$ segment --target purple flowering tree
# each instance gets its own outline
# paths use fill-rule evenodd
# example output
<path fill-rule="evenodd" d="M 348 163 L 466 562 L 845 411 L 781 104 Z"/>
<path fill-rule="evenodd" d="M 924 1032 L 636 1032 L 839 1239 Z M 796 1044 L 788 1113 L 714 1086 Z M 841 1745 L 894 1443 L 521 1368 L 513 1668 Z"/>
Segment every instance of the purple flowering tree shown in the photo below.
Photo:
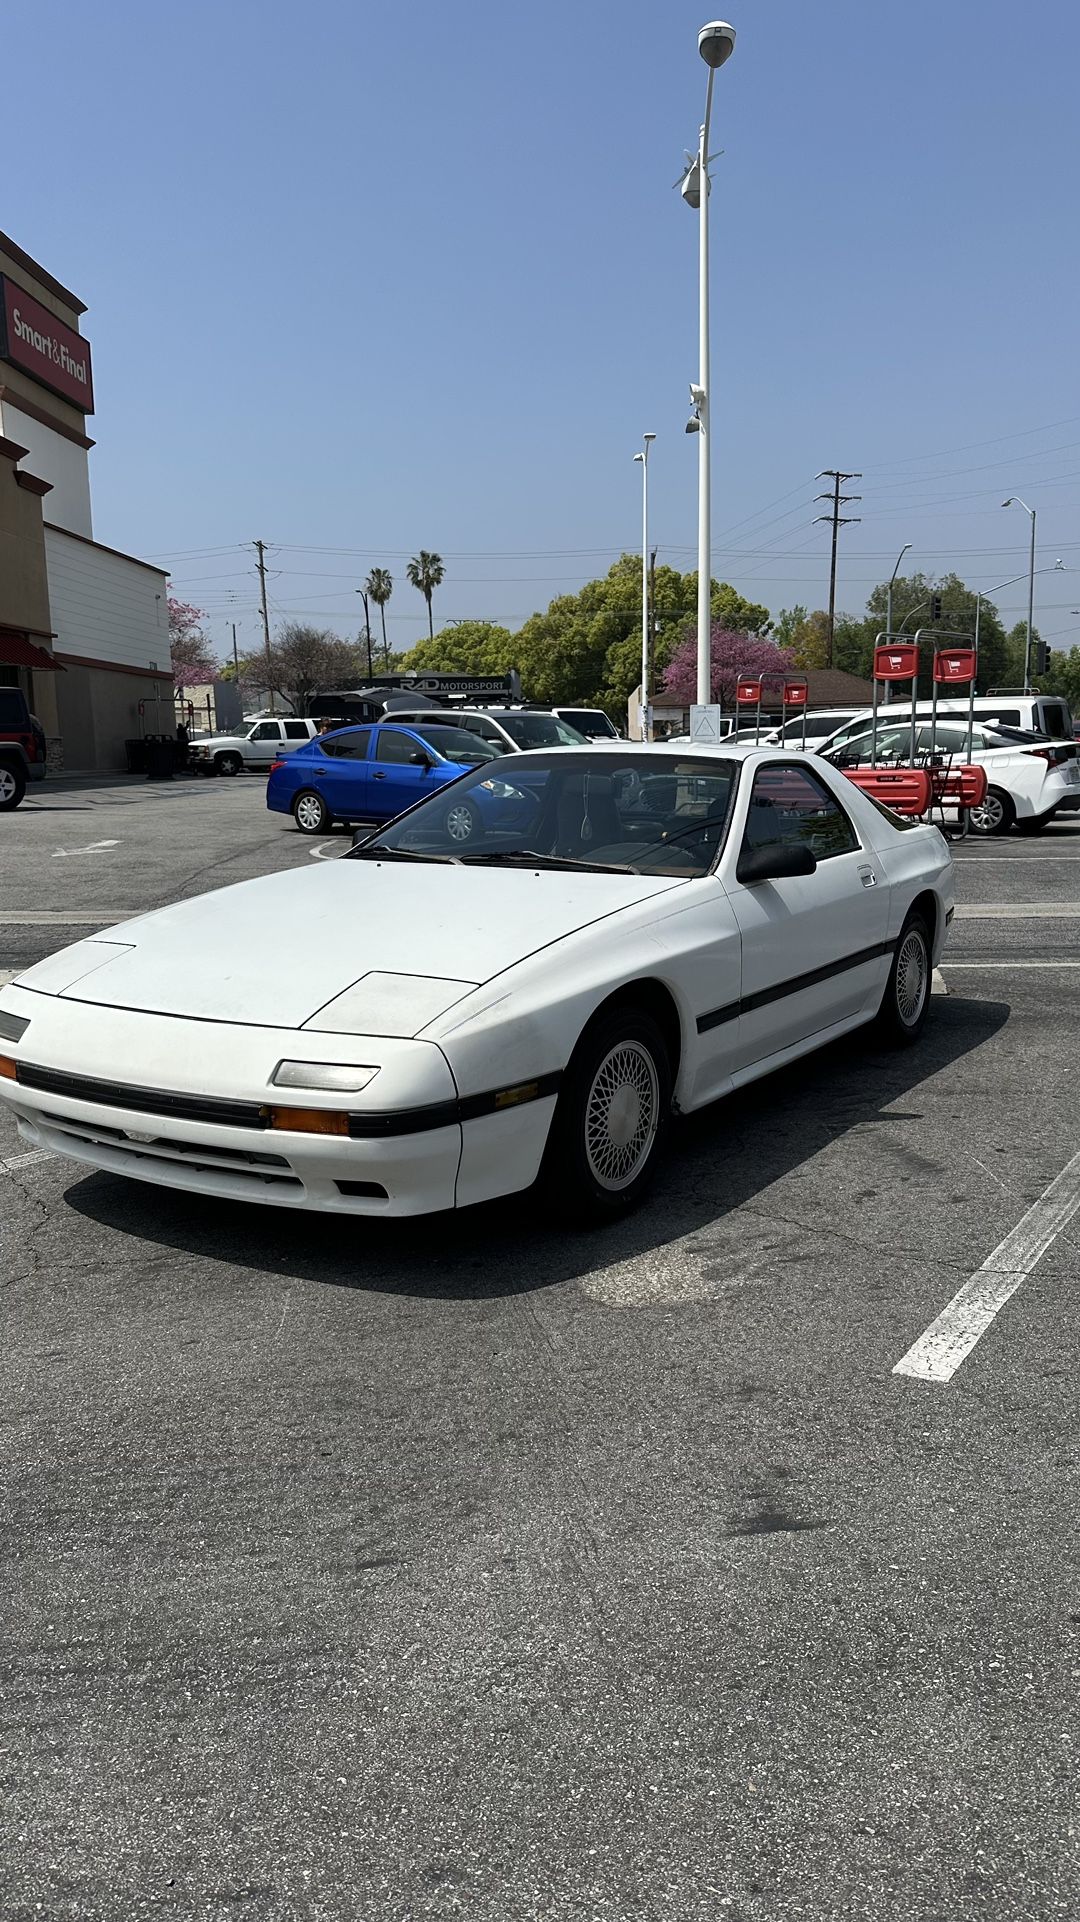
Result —
<path fill-rule="evenodd" d="M 795 667 L 792 654 L 771 641 L 728 629 L 714 622 L 711 632 L 711 697 L 729 708 L 734 704 L 737 677 L 741 674 L 787 673 Z M 697 637 L 695 628 L 689 632 L 675 652 L 665 672 L 664 689 L 688 706 L 697 700 Z"/>

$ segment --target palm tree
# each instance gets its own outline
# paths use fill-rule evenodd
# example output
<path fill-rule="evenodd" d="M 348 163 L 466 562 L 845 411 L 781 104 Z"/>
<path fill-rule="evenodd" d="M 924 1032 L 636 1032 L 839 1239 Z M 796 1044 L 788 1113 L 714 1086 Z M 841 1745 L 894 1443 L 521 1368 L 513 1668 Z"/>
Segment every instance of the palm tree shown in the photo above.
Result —
<path fill-rule="evenodd" d="M 373 603 L 377 605 L 380 612 L 385 663 L 389 665 L 389 650 L 387 640 L 385 606 L 392 594 L 393 582 L 389 570 L 381 567 L 374 567 L 370 572 L 365 584 L 365 591 Z"/>
<path fill-rule="evenodd" d="M 427 604 L 429 623 L 429 638 L 433 638 L 432 599 L 434 589 L 442 583 L 445 571 L 441 555 L 421 549 L 419 555 L 408 562 L 406 570 L 408 581 L 423 594 Z"/>

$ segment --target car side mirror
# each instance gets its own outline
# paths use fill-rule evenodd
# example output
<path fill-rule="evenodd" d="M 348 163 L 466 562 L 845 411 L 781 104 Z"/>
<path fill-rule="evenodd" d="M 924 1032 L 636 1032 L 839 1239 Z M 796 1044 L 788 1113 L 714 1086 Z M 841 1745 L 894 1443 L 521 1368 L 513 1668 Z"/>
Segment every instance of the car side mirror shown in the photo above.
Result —
<path fill-rule="evenodd" d="M 360 827 L 353 830 L 351 844 L 353 848 L 361 847 L 376 838 L 378 834 L 382 832 L 382 828 Z"/>
<path fill-rule="evenodd" d="M 817 861 L 811 849 L 805 845 L 779 842 L 755 849 L 743 851 L 740 855 L 736 871 L 736 880 L 747 885 L 773 880 L 806 876 L 816 872 Z"/>
<path fill-rule="evenodd" d="M 425 769 L 429 769 L 435 765 L 431 758 L 422 750 L 418 750 L 410 755 L 410 760 L 411 764 L 419 766 Z"/>

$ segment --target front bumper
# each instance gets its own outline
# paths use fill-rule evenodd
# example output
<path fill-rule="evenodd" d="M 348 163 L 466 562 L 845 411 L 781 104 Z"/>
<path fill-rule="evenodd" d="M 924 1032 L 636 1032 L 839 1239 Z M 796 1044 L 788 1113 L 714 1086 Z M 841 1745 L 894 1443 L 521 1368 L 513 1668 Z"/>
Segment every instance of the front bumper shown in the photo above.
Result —
<path fill-rule="evenodd" d="M 79 1163 L 189 1192 L 283 1207 L 368 1215 L 411 1215 L 454 1207 L 462 1146 L 456 1088 L 443 1052 L 431 1043 L 213 1024 L 85 1004 L 12 986 L 0 994 L 0 1006 L 30 1023 L 20 1042 L 0 1046 L 25 1079 L 0 1079 L 0 1100 L 12 1109 L 22 1139 Z M 379 1064 L 379 1073 L 362 1093 L 339 1097 L 273 1087 L 270 1078 L 280 1059 Z M 270 1126 L 269 1109 L 302 1106 L 350 1116 L 349 1136 L 295 1132 Z M 116 1081 L 116 1063 L 138 1063 L 124 1083 Z"/>
<path fill-rule="evenodd" d="M 29 1144 L 94 1168 L 190 1193 L 302 1210 L 360 1215 L 412 1216 L 451 1209 L 526 1189 L 539 1173 L 561 1077 L 543 1075 L 504 1106 L 504 1090 L 462 1099 L 443 1051 L 432 1042 L 216 1024 L 87 1004 L 11 985 L 0 993 L 0 1007 L 30 1022 L 21 1041 L 0 1043 L 0 1051 L 16 1063 L 18 1079 L 0 1078 L 0 1100 L 13 1111 L 21 1138 Z M 379 1072 L 364 1091 L 340 1097 L 278 1088 L 269 1080 L 280 1059 L 378 1064 Z M 269 1109 L 302 1106 L 349 1117 L 349 1135 L 322 1135 L 270 1126 Z M 116 1063 L 139 1063 L 137 1085 L 116 1080 Z"/>

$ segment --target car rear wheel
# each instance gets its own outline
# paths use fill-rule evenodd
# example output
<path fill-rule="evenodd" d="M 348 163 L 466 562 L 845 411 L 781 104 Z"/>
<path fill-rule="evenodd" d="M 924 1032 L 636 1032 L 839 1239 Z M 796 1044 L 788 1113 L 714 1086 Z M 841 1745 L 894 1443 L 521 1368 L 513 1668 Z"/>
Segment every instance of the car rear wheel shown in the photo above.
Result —
<path fill-rule="evenodd" d="M 233 777 L 239 775 L 243 768 L 243 762 L 240 755 L 232 752 L 225 752 L 215 756 L 215 767 L 218 774 L 222 776 Z"/>
<path fill-rule="evenodd" d="M 0 811 L 11 811 L 18 807 L 24 797 L 27 785 L 25 775 L 20 767 L 7 763 L 0 763 Z"/>
<path fill-rule="evenodd" d="M 1054 818 L 1056 810 L 1052 809 L 1042 814 L 1030 817 L 1017 817 L 1015 824 L 1020 835 L 1030 836 L 1042 834 Z"/>
<path fill-rule="evenodd" d="M 334 819 L 321 796 L 313 790 L 304 790 L 297 795 L 292 808 L 293 816 L 297 827 L 303 834 L 314 835 L 329 832 Z"/>
<path fill-rule="evenodd" d="M 932 980 L 932 952 L 928 929 L 921 915 L 913 911 L 904 923 L 894 954 L 887 985 L 878 1016 L 878 1025 L 884 1039 L 894 1045 L 909 1046 L 918 1039 L 928 1015 Z"/>
<path fill-rule="evenodd" d="M 970 809 L 969 824 L 972 831 L 986 835 L 1002 835 L 1008 833 L 1016 818 L 1013 802 L 1007 793 L 997 787 L 989 787 L 984 801 Z"/>
<path fill-rule="evenodd" d="M 553 1121 L 541 1179 L 549 1205 L 559 1214 L 586 1223 L 613 1218 L 635 1206 L 649 1186 L 661 1156 L 671 1108 L 671 1065 L 662 1031 L 647 1013 L 628 1005 L 601 1017 L 585 1031 L 567 1070 Z"/>
<path fill-rule="evenodd" d="M 476 810 L 468 801 L 462 799 L 452 803 L 448 808 L 445 820 L 446 831 L 451 841 L 459 845 L 464 845 L 475 835 L 480 825 L 480 818 Z"/>

